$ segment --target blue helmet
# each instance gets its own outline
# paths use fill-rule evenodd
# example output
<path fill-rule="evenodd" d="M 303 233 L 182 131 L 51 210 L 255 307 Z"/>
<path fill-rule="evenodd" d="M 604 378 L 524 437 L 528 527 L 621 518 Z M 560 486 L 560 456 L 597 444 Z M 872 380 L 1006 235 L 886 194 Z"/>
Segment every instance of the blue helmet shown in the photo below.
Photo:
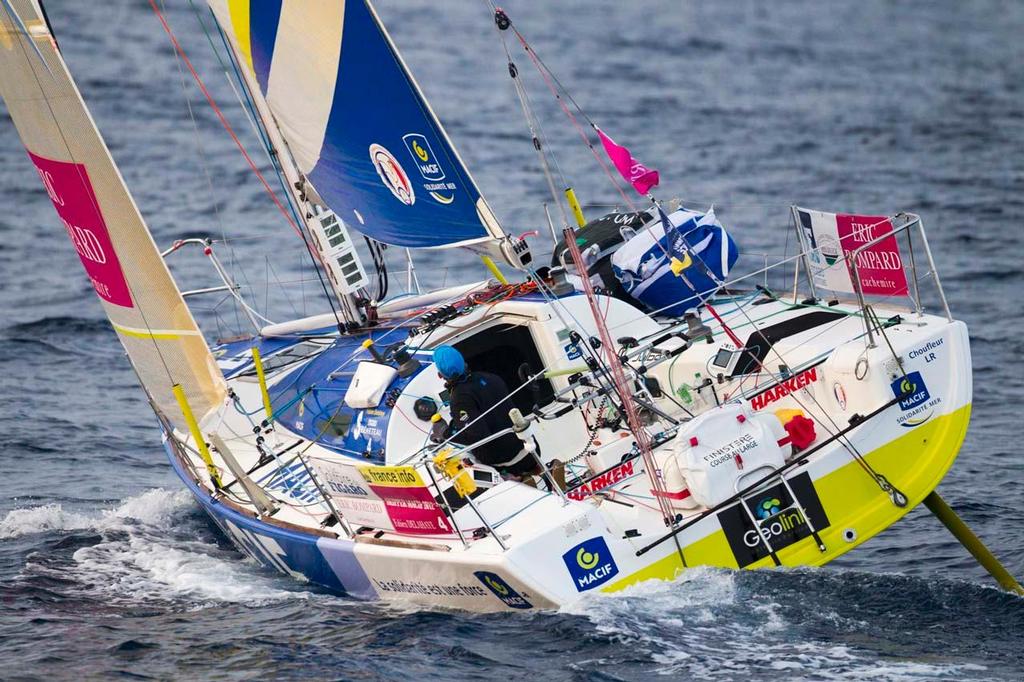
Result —
<path fill-rule="evenodd" d="M 456 349 L 449 345 L 442 345 L 433 350 L 433 360 L 440 374 L 447 379 L 452 379 L 465 373 L 466 369 L 466 363 L 461 353 Z"/>

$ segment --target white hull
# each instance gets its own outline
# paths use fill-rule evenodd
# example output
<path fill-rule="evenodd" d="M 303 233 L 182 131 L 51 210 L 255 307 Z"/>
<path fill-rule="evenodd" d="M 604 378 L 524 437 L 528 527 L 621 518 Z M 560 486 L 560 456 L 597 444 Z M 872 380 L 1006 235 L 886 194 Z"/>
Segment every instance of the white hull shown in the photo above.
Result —
<path fill-rule="evenodd" d="M 810 536 L 800 515 L 784 514 L 764 532 L 771 542 L 773 558 L 734 502 L 713 510 L 692 504 L 681 512 L 680 530 L 670 537 L 651 496 L 641 459 L 633 460 L 600 495 L 577 501 L 511 481 L 500 482 L 454 513 L 452 523 L 468 536 L 465 544 L 458 536 L 425 538 L 390 532 L 363 531 L 350 540 L 337 526 L 324 528 L 318 523 L 331 514 L 326 505 L 309 506 L 308 487 L 292 490 L 294 507 L 289 504 L 288 484 L 279 477 L 268 489 L 283 503 L 271 517 L 257 515 L 252 507 L 221 497 L 214 503 L 202 463 L 193 455 L 184 469 L 175 448 L 171 459 L 209 513 L 243 551 L 267 565 L 369 599 L 395 600 L 478 611 L 555 607 L 572 602 L 589 590 L 614 591 L 644 579 L 670 579 L 689 566 L 760 567 L 822 564 L 859 545 L 895 522 L 933 490 L 954 460 L 966 430 L 971 398 L 969 349 L 965 325 L 932 316 L 913 317 L 911 322 L 892 327 L 885 333 L 909 375 L 923 378 L 925 397 L 904 409 L 891 389 L 893 365 L 887 343 L 866 351 L 859 319 L 852 317 L 834 326 L 817 344 L 795 336 L 786 356 L 797 367 L 801 356 L 813 367 L 810 376 L 794 370 L 806 385 L 788 395 L 778 389 L 752 391 L 759 409 L 801 407 L 820 424 L 833 424 L 841 439 L 820 432 L 805 463 L 791 464 L 784 477 L 798 496 L 825 549 Z M 569 426 L 541 434 L 545 458 L 569 458 L 580 446 Z M 851 455 L 844 442 L 863 454 L 867 462 L 908 498 L 900 508 Z M 248 378 L 229 381 L 245 405 L 258 404 L 258 387 Z M 249 470 L 258 456 L 243 437 L 233 439 L 232 452 Z M 624 450 L 620 444 L 598 440 L 592 468 L 600 468 L 604 452 L 615 462 Z M 248 429 L 236 412 L 226 412 L 220 416 L 220 432 L 244 434 Z M 698 344 L 679 357 L 681 362 L 703 362 L 701 353 L 714 354 L 718 346 Z M 268 438 L 283 447 L 298 437 L 279 426 Z M 467 531 L 481 527 L 481 517 L 502 539 L 487 535 L 473 539 Z M 846 335 L 852 339 L 819 358 L 817 351 Z M 313 444 L 309 456 L 347 459 Z M 778 493 L 781 479 L 771 478 L 758 490 Z M 855 414 L 871 419 L 851 428 L 848 421 Z M 727 394 L 732 385 L 725 381 L 717 390 Z M 759 315 L 779 312 L 761 305 Z M 396 431 L 391 442 L 403 442 Z"/>

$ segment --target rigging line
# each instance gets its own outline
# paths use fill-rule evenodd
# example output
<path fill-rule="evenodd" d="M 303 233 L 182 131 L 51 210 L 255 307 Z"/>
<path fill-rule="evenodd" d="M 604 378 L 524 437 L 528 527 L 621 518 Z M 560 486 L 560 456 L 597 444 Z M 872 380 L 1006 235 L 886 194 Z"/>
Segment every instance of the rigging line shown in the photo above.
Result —
<path fill-rule="evenodd" d="M 555 187 L 550 168 L 547 161 L 546 146 L 546 139 L 542 145 L 543 134 L 532 111 L 524 85 L 520 81 L 518 69 L 513 60 L 502 31 L 499 25 L 499 36 L 507 58 L 508 72 L 512 80 L 515 92 L 532 138 L 532 143 L 538 155 L 546 181 L 554 202 L 557 206 L 562 217 L 564 226 L 570 226 L 568 215 Z M 559 168 L 559 173 L 565 184 L 565 178 Z"/>
<path fill-rule="evenodd" d="M 534 113 L 534 108 L 527 89 L 520 81 L 518 68 L 513 59 L 503 32 L 499 27 L 499 38 L 506 56 L 510 76 L 512 77 L 517 96 L 520 100 L 524 115 L 531 132 L 535 137 L 539 137 L 543 142 L 543 147 L 548 148 L 548 139 L 544 132 L 540 121 Z M 552 153 L 551 158 L 557 173 L 564 187 L 570 187 L 566 177 L 561 168 L 556 155 Z"/>
<path fill-rule="evenodd" d="M 197 149 L 202 162 L 201 164 L 209 186 L 210 194 L 213 198 L 216 195 L 209 169 L 209 163 L 200 140 L 200 132 L 194 113 L 191 100 L 186 91 L 184 75 L 180 60 L 176 60 L 183 91 L 189 111 L 193 126 Z M 222 217 L 220 207 L 220 202 L 214 199 L 214 208 L 221 233 L 222 241 L 226 244 L 233 271 L 239 272 L 245 284 L 251 291 L 253 288 L 246 270 L 241 266 L 233 245 L 227 243 L 227 234 Z M 227 69 L 193 0 L 189 0 L 189 4 L 209 43 L 214 54 L 227 76 Z M 237 329 L 243 329 L 240 320 L 236 319 Z M 234 314 L 238 319 L 238 312 L 237 307 Z M 161 0 L 161 5 L 165 7 L 164 0 Z M 229 77 L 228 82 L 234 87 Z"/>
<path fill-rule="evenodd" d="M 214 55 L 220 64 L 223 71 L 227 73 L 228 69 L 215 45 L 208 29 L 205 23 L 202 19 L 199 8 L 194 4 L 193 0 L 188 0 L 193 13 L 201 27 L 207 40 L 210 45 Z"/>
<path fill-rule="evenodd" d="M 592 311 L 593 318 L 605 348 L 608 369 L 611 375 L 609 379 L 616 389 L 630 430 L 633 434 L 650 482 L 653 487 L 664 523 L 672 529 L 676 524 L 676 516 L 665 496 L 665 492 L 653 454 L 649 434 L 640 420 L 636 405 L 632 398 L 622 361 L 615 352 L 610 333 L 603 317 L 589 277 L 589 273 L 578 246 L 572 236 L 572 229 L 567 227 L 564 238 L 574 262 L 581 276 L 584 291 Z M 683 567 L 687 565 L 681 544 L 677 537 L 673 535 L 675 547 Z"/>
<path fill-rule="evenodd" d="M 154 0 L 149 0 L 150 5 L 168 36 L 181 60 L 183 61 L 224 128 L 229 134 L 250 167 L 262 184 L 266 192 L 298 236 L 302 241 L 311 258 L 323 263 L 318 254 L 313 250 L 298 224 L 288 212 L 264 176 L 250 156 L 239 138 L 221 110 L 174 34 L 166 19 Z M 340 332 L 344 332 L 344 327 L 329 291 L 321 276 L 324 292 L 331 306 Z"/>
<path fill-rule="evenodd" d="M 630 209 L 636 213 L 637 208 L 620 184 L 604 160 L 590 141 L 585 131 L 565 104 L 557 90 L 562 91 L 573 105 L 592 127 L 596 129 L 596 125 L 573 98 L 569 92 L 536 53 L 509 18 L 509 25 L 540 74 L 565 114 L 569 119 L 585 144 L 616 190 Z M 491 0 L 487 0 L 494 11 L 499 11 Z"/>
<path fill-rule="evenodd" d="M 296 316 L 300 316 L 301 315 L 295 305 L 288 293 L 275 268 L 272 263 L 268 260 L 270 271 L 272 273 L 280 291 L 284 294 L 284 298 L 292 309 Z"/>
<path fill-rule="evenodd" d="M 253 129 L 267 158 L 268 164 L 276 170 L 278 184 L 287 197 L 292 197 L 285 180 L 281 177 L 281 173 L 276 160 L 272 142 L 267 131 L 260 124 L 261 120 L 250 92 L 246 85 L 233 51 L 229 45 L 226 36 L 217 23 L 214 16 L 214 24 L 217 28 L 221 43 L 231 65 L 234 79 L 225 67 L 224 75 L 250 125 Z M 289 200 L 289 208 L 296 222 L 301 222 L 300 214 L 293 202 Z M 197 12 L 196 16 L 205 33 L 207 27 Z M 220 61 L 219 51 L 214 47 L 215 53 Z M 241 88 L 241 92 L 236 86 L 236 80 Z"/>
<path fill-rule="evenodd" d="M 175 60 L 179 75 L 183 98 L 186 103 L 193 130 L 193 138 L 195 142 L 197 155 L 200 161 L 200 165 L 209 189 L 209 195 L 213 201 L 214 215 L 222 236 L 226 239 L 226 231 L 220 210 L 220 205 L 213 184 L 208 162 L 201 143 L 199 129 L 190 97 L 187 91 L 184 73 L 180 60 Z M 241 331 L 242 327 L 237 307 L 235 308 L 236 329 Z M 240 296 L 233 296 L 237 301 L 251 312 L 255 312 L 242 302 Z M 235 261 L 233 246 L 228 245 L 230 256 Z M 247 285 L 251 285 L 243 269 L 243 277 Z M 162 6 L 165 6 L 164 0 L 160 0 Z"/>
<path fill-rule="evenodd" d="M 586 146 L 590 151 L 610 182 L 631 211 L 636 213 L 638 209 L 604 159 L 594 146 L 583 128 L 565 105 L 557 91 L 547 77 L 546 71 L 538 66 L 538 70 L 548 87 Z M 532 61 L 536 54 L 524 43 L 524 47 Z M 590 122 L 591 127 L 596 131 L 598 126 Z"/>

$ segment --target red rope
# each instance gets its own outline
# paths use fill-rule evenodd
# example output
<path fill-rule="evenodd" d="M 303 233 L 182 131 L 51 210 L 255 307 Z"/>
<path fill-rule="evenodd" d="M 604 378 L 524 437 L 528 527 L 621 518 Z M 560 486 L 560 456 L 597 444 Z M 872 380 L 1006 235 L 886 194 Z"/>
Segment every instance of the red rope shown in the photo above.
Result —
<path fill-rule="evenodd" d="M 705 306 L 711 314 L 719 323 L 737 349 L 742 349 L 744 345 L 719 315 L 710 303 L 705 301 Z"/>
<path fill-rule="evenodd" d="M 264 176 L 250 156 L 191 62 L 157 5 L 156 0 L 149 0 L 150 5 L 170 39 L 177 53 L 190 72 L 207 101 L 251 168 L 262 184 L 266 192 L 298 236 L 305 242 L 305 236 Z M 317 260 L 323 264 L 319 254 L 312 250 Z"/>

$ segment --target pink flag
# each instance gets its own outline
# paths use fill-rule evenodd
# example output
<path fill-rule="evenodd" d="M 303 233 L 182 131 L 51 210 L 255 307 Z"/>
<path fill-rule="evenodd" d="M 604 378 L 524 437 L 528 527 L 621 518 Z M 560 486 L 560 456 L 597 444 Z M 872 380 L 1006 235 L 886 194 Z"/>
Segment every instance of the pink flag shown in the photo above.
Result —
<path fill-rule="evenodd" d="M 659 184 L 659 174 L 657 170 L 648 168 L 632 157 L 631 152 L 626 148 L 617 144 L 595 125 L 595 129 L 607 154 L 623 178 L 629 182 L 639 194 L 644 195 L 653 187 Z"/>

